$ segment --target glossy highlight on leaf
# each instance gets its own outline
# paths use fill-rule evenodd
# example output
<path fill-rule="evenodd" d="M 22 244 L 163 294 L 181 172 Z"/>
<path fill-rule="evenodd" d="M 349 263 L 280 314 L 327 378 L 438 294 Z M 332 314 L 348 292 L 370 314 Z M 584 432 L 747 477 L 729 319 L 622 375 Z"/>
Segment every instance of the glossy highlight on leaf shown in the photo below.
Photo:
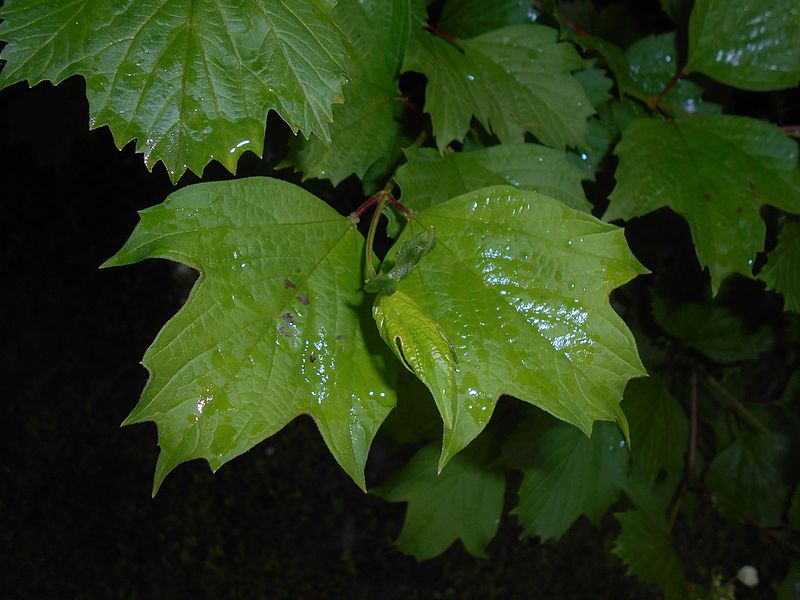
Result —
<path fill-rule="evenodd" d="M 646 271 L 629 252 L 622 230 L 540 194 L 497 185 L 462 195 L 418 213 L 397 242 L 396 247 L 425 227 L 436 227 L 437 245 L 413 273 L 398 285 L 398 290 L 414 298 L 422 310 L 446 329 L 459 360 L 456 378 L 458 400 L 452 429 L 445 428 L 441 462 L 442 466 L 484 429 L 501 394 L 508 394 L 529 402 L 590 434 L 594 420 L 618 420 L 627 427 L 618 405 L 627 379 L 645 374 L 630 331 L 608 303 L 608 292 Z"/>
<path fill-rule="evenodd" d="M 458 359 L 452 344 L 443 328 L 420 309 L 414 300 L 403 292 L 396 292 L 390 295 L 378 294 L 373 305 L 373 316 L 381 336 L 405 367 L 416 375 L 428 388 L 432 394 L 446 427 L 452 429 L 455 410 L 456 397 L 455 376 Z"/>
<path fill-rule="evenodd" d="M 752 91 L 766 91 L 795 87 L 800 79 L 800 3 L 792 0 L 785 1 L 765 0 L 696 0 L 689 23 L 689 68 L 707 75 L 725 84 Z"/>
<path fill-rule="evenodd" d="M 6 63 L 0 75 L 0 88 L 26 79 L 31 85 L 47 80 L 57 83 L 77 73 L 85 78 L 92 127 L 109 126 L 120 149 L 134 139 L 149 169 L 162 160 L 174 182 L 188 169 L 200 175 L 208 162 L 214 158 L 234 173 L 239 155 L 248 150 L 262 154 L 267 111 L 273 109 L 296 131 L 328 139 L 332 104 L 343 101 L 341 88 L 346 77 L 344 35 L 333 21 L 332 2 L 325 0 L 248 0 L 234 4 L 209 0 L 176 0 L 166 8 L 163 1 L 150 0 L 122 3 L 105 0 L 82 0 L 63 2 L 9 0 L 0 10 L 0 39 L 8 42 L 1 54 Z"/>
<path fill-rule="evenodd" d="M 392 360 L 376 336 L 370 338 L 371 327 L 361 286 L 360 262 L 365 242 L 349 220 L 297 186 L 267 177 L 188 186 L 172 194 L 164 203 L 141 212 L 141 221 L 126 244 L 105 266 L 123 265 L 154 257 L 180 261 L 202 273 L 187 303 L 163 328 L 142 360 L 151 375 L 140 400 L 125 423 L 153 421 L 158 425 L 160 451 L 154 489 L 177 464 L 196 458 L 205 458 L 214 470 L 276 432 L 301 413 L 312 416 L 333 456 L 358 485 L 365 487 L 363 472 L 372 438 L 396 402 Z"/>

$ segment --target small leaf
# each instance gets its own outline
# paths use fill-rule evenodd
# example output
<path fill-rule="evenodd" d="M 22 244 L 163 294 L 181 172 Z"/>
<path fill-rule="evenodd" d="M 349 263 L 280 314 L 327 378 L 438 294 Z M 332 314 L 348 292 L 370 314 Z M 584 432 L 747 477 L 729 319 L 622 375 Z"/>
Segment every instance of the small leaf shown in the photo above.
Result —
<path fill-rule="evenodd" d="M 302 171 L 304 177 L 326 178 L 336 185 L 353 173 L 362 178 L 371 166 L 389 152 L 399 125 L 394 119 L 397 91 L 397 76 L 407 42 L 409 30 L 409 0 L 339 0 L 335 9 L 336 20 L 349 39 L 349 81 L 344 87 L 344 103 L 334 106 L 329 141 L 323 136 L 314 135 L 307 140 L 297 135 L 292 141 L 288 161 Z"/>
<path fill-rule="evenodd" d="M 773 290 L 784 296 L 784 308 L 788 311 L 800 312 L 800 222 L 791 221 L 785 223 L 781 231 L 777 247 L 769 254 L 767 263 L 759 273 L 758 278 L 765 282 L 768 290 Z"/>
<path fill-rule="evenodd" d="M 420 72 L 428 78 L 424 111 L 431 115 L 434 133 L 440 151 L 454 140 L 462 141 L 474 116 L 505 143 L 523 141 L 525 132 L 530 130 L 543 144 L 559 149 L 569 146 L 586 147 L 586 120 L 594 111 L 580 84 L 570 73 L 583 67 L 582 59 L 570 44 L 558 42 L 556 30 L 537 25 L 518 25 L 500 29 L 460 42 L 460 49 L 440 38 L 432 35 L 416 35 L 406 55 L 402 70 Z"/>
<path fill-rule="evenodd" d="M 568 162 L 563 152 L 535 144 L 503 144 L 475 151 L 446 153 L 443 157 L 433 149 L 412 147 L 404 150 L 407 162 L 398 169 L 396 180 L 402 191 L 402 201 L 409 208 L 418 211 L 443 202 L 461 194 L 492 185 L 500 184 L 513 185 L 521 189 L 536 191 L 562 201 L 569 206 L 589 212 L 592 207 L 585 198 L 581 182 L 584 176 L 581 170 Z"/>
<path fill-rule="evenodd" d="M 595 420 L 618 420 L 625 426 L 618 404 L 628 378 L 644 375 L 630 331 L 608 303 L 608 292 L 644 271 L 628 250 L 622 230 L 540 194 L 499 186 L 475 191 L 429 207 L 408 224 L 395 247 L 424 228 L 435 227 L 437 244 L 413 273 L 399 284 L 397 289 L 413 297 L 423 311 L 443 326 L 454 345 L 459 362 L 456 376 L 458 398 L 453 430 L 445 429 L 442 465 L 477 436 L 489 420 L 500 394 L 513 395 L 579 427 L 588 436 Z"/>
<path fill-rule="evenodd" d="M 728 85 L 754 91 L 766 91 L 795 87 L 800 79 L 800 4 L 794 1 L 778 2 L 771 0 L 696 0 L 689 24 L 689 57 L 688 66 L 691 70 L 700 72 Z"/>
<path fill-rule="evenodd" d="M 737 512 L 731 510 L 731 505 L 737 506 L 746 512 L 750 517 L 758 519 L 765 525 L 777 525 L 780 521 L 784 506 L 789 490 L 784 480 L 783 474 L 788 451 L 788 439 L 783 435 L 772 433 L 742 435 L 716 456 L 710 465 L 706 478 L 706 482 L 720 498 L 717 503 L 718 509 L 725 515 L 732 519 L 740 519 Z"/>
<path fill-rule="evenodd" d="M 485 548 L 495 535 L 502 512 L 505 478 L 502 470 L 487 469 L 476 456 L 459 455 L 437 476 L 437 448 L 433 445 L 422 448 L 402 470 L 374 493 L 391 502 L 409 502 L 404 524 L 396 544 L 401 551 L 423 561 L 442 553 L 460 538 L 469 553 L 478 557 L 486 557 Z"/>
<path fill-rule="evenodd" d="M 151 374 L 140 401 L 125 423 L 153 421 L 158 425 L 160 452 L 155 477 L 155 490 L 176 464 L 196 458 L 206 458 L 213 470 L 272 435 L 301 413 L 313 416 L 331 453 L 356 483 L 365 488 L 364 469 L 371 441 L 395 403 L 393 362 L 377 339 L 365 339 L 365 303 L 359 266 L 364 252 L 364 239 L 346 218 L 297 186 L 274 179 L 254 178 L 190 186 L 173 193 L 164 203 L 141 212 L 141 221 L 126 244 L 105 266 L 122 265 L 157 257 L 180 261 L 202 272 L 185 306 L 164 326 L 142 361 Z"/>
<path fill-rule="evenodd" d="M 375 298 L 373 306 L 373 315 L 381 336 L 406 368 L 412 372 L 424 382 L 432 394 L 446 427 L 452 428 L 456 402 L 455 385 L 455 371 L 458 360 L 452 345 L 440 325 L 430 318 L 409 296 L 402 292 L 397 292 L 391 295 L 380 294 Z"/>
<path fill-rule="evenodd" d="M 342 101 L 341 87 L 345 80 L 344 37 L 333 21 L 331 2 L 320 0 L 284 0 L 276 3 L 259 0 L 231 4 L 208 1 L 174 2 L 166 10 L 163 2 L 148 0 L 120 3 L 104 0 L 80 0 L 73 2 L 6 2 L 0 13 L 0 38 L 7 42 L 1 57 L 7 61 L 0 75 L 0 88 L 26 79 L 31 85 L 48 79 L 56 84 L 77 73 L 85 78 L 92 127 L 109 126 L 119 148 L 135 139 L 149 169 L 162 160 L 174 183 L 187 169 L 199 174 L 212 158 L 234 173 L 239 155 L 248 150 L 262 154 L 267 111 L 274 110 L 296 131 L 328 138 L 332 104 Z"/>
<path fill-rule="evenodd" d="M 584 89 L 589 99 L 593 106 L 597 107 L 611 99 L 610 92 L 614 84 L 612 80 L 607 77 L 604 70 L 590 66 L 582 70 L 576 72 L 572 75 L 577 79 Z M 595 60 L 587 61 L 588 65 L 593 65 Z"/>
<path fill-rule="evenodd" d="M 777 600 L 796 600 L 800 595 L 800 561 L 796 561 L 791 562 L 787 573 L 784 579 L 779 584 L 776 589 L 777 593 Z"/>
<path fill-rule="evenodd" d="M 597 423 L 589 439 L 576 428 L 563 423 L 554 423 L 539 437 L 530 439 L 529 443 L 536 448 L 537 467 L 523 470 L 524 478 L 519 491 L 519 504 L 514 510 L 527 534 L 540 537 L 542 541 L 560 538 L 578 517 L 584 515 L 596 522 L 617 499 L 626 479 L 628 454 L 624 441 L 617 427 L 607 423 Z"/>
<path fill-rule="evenodd" d="M 614 514 L 622 528 L 622 532 L 615 541 L 613 551 L 628 567 L 628 574 L 635 576 L 644 582 L 659 585 L 668 600 L 688 597 L 683 567 L 680 558 L 670 543 L 668 526 L 665 518 L 656 503 L 655 499 L 648 499 L 645 494 L 639 493 L 636 498 L 640 503 L 647 499 L 647 504 L 637 506 L 635 510 Z"/>
<path fill-rule="evenodd" d="M 632 456 L 634 473 L 640 473 L 645 482 L 650 483 L 654 482 L 662 470 L 666 472 L 669 480 L 677 482 L 684 468 L 684 458 L 688 444 L 688 420 L 682 408 L 669 392 L 663 382 L 656 378 L 651 377 L 644 379 L 636 379 L 629 382 L 625 392 L 623 407 L 628 418 L 633 442 Z"/>
<path fill-rule="evenodd" d="M 720 363 L 729 363 L 755 359 L 772 346 L 773 338 L 770 328 L 764 325 L 753 331 L 748 329 L 743 319 L 721 306 L 712 302 L 704 303 L 685 302 L 672 306 L 659 296 L 654 295 L 652 301 L 653 315 L 657 323 L 668 333 L 686 345 L 700 352 L 709 358 Z"/>
<path fill-rule="evenodd" d="M 668 206 L 688 221 L 701 265 L 708 266 L 715 295 L 723 279 L 734 272 L 752 278 L 752 266 L 756 255 L 764 247 L 765 225 L 758 211 L 763 204 L 770 204 L 789 212 L 800 213 L 800 171 L 798 167 L 798 146 L 777 127 L 759 120 L 732 116 L 715 116 L 670 123 L 657 119 L 638 119 L 626 128 L 615 152 L 620 158 L 616 187 L 611 195 L 610 205 L 603 219 L 629 219 Z"/>

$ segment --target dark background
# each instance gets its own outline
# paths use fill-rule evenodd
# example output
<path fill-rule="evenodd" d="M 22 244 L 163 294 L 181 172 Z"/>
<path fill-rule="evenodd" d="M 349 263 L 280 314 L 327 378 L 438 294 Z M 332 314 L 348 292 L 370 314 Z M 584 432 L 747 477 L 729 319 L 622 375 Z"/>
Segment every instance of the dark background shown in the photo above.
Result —
<path fill-rule="evenodd" d="M 118 426 L 135 404 L 147 376 L 139 360 L 159 329 L 179 309 L 193 276 L 163 260 L 103 271 L 97 267 L 121 246 L 137 221 L 136 211 L 160 202 L 174 189 L 161 166 L 149 174 L 131 145 L 117 152 L 107 128 L 88 132 L 88 112 L 82 80 L 73 78 L 57 87 L 16 85 L 0 92 L 0 364 L 4 394 L 0 406 L 0 594 L 10 598 L 644 598 L 659 594 L 626 575 L 622 563 L 609 552 L 618 525 L 608 516 L 597 529 L 581 518 L 559 543 L 522 539 L 515 518 L 505 515 L 487 561 L 470 557 L 458 543 L 437 559 L 420 563 L 394 550 L 391 542 L 401 527 L 404 507 L 362 494 L 335 463 L 309 419 L 302 418 L 212 476 L 204 462 L 188 463 L 169 475 L 156 499 L 149 497 L 157 451 L 154 425 Z M 786 563 L 749 528 L 727 526 L 709 511 L 692 531 L 675 531 L 691 578 L 707 583 L 711 564 L 730 576 L 743 564 L 757 564 L 765 581 L 780 579 Z M 407 457 L 379 438 L 370 457 L 368 484 L 378 484 Z M 278 151 L 264 162 L 248 154 L 240 162 L 240 175 L 270 172 Z M 667 215 L 665 221 L 678 229 L 679 241 L 692 252 L 684 223 Z M 771 597 L 767 584 L 751 592 L 738 587 L 739 597 Z M 358 202 L 358 188 L 348 181 L 336 192 Z M 268 129 L 276 140 L 287 133 L 271 120 Z M 231 177 L 212 164 L 207 179 Z M 327 198 L 333 190 L 320 184 L 313 191 Z M 180 185 L 197 180 L 186 175 Z"/>

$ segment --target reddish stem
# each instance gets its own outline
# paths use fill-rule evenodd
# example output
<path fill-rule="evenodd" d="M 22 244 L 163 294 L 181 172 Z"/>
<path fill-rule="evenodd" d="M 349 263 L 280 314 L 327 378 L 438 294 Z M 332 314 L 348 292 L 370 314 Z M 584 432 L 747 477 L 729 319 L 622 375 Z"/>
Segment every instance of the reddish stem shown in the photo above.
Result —
<path fill-rule="evenodd" d="M 404 214 L 408 219 L 412 219 L 414 215 L 412 211 L 399 202 L 391 193 L 385 190 L 382 190 L 372 195 L 351 214 L 351 220 L 357 222 L 366 211 L 380 202 L 383 197 L 390 205 Z"/>
<path fill-rule="evenodd" d="M 564 19 L 564 24 L 570 29 L 581 37 L 589 37 L 592 35 L 580 26 L 570 19 Z"/>
<path fill-rule="evenodd" d="M 663 99 L 678 83 L 681 80 L 688 74 L 688 70 L 684 67 L 670 79 L 670 80 L 653 100 L 652 107 L 660 111 L 660 104 Z"/>
<path fill-rule="evenodd" d="M 449 42 L 459 46 L 461 45 L 461 40 L 454 36 L 440 29 L 436 26 L 431 24 L 426 24 L 425 28 L 430 32 L 440 37 Z"/>
<path fill-rule="evenodd" d="M 788 126 L 783 126 L 783 131 L 787 133 L 793 133 L 800 132 L 800 125 L 786 125 Z"/>

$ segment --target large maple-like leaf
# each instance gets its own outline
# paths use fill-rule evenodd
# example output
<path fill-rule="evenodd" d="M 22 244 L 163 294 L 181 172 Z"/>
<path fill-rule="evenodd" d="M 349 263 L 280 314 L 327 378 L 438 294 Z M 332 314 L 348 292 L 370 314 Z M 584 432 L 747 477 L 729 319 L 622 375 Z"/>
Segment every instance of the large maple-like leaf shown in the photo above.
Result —
<path fill-rule="evenodd" d="M 176 464 L 195 458 L 206 458 L 213 470 L 273 434 L 301 413 L 312 416 L 332 454 L 349 475 L 364 489 L 364 467 L 373 436 L 395 403 L 394 367 L 374 329 L 361 287 L 364 240 L 349 220 L 297 186 L 274 179 L 256 178 L 191 186 L 175 192 L 164 203 L 142 212 L 141 221 L 127 243 L 105 266 L 128 264 L 156 256 L 188 264 L 202 273 L 187 303 L 164 327 L 142 360 L 151 375 L 140 401 L 125 423 L 153 421 L 158 425 L 160 452 L 156 472 L 155 489 Z M 370 342 L 368 332 L 376 334 Z"/>
<path fill-rule="evenodd" d="M 135 138 L 149 168 L 161 159 L 174 181 L 187 169 L 199 174 L 211 159 L 216 159 L 233 172 L 238 158 L 245 150 L 262 153 L 267 110 L 275 109 L 294 130 L 328 139 L 332 104 L 342 101 L 341 87 L 344 81 L 344 36 L 333 20 L 333 2 L 326 0 L 248 0 L 236 3 L 201 0 L 114 2 L 110 0 L 74 0 L 59 2 L 10 0 L 1 10 L 0 39 L 7 41 L 1 57 L 7 61 L 0 76 L 0 87 L 26 79 L 31 85 L 47 79 L 57 83 L 76 73 L 85 76 L 92 126 L 109 125 L 119 148 Z"/>
<path fill-rule="evenodd" d="M 441 150 L 454 140 L 463 140 L 473 115 L 504 142 L 523 142 L 525 132 L 531 131 L 543 144 L 561 149 L 567 146 L 586 147 L 587 119 L 594 111 L 581 85 L 570 73 L 585 66 L 572 44 L 558 42 L 556 30 L 537 25 L 517 25 L 503 28 L 459 42 L 459 47 L 433 35 L 415 35 L 406 55 L 402 70 L 423 73 L 428 78 L 425 111 L 430 114 L 438 146 Z"/>
<path fill-rule="evenodd" d="M 305 177 L 328 178 L 335 185 L 354 172 L 361 179 L 369 168 L 390 151 L 399 124 L 394 119 L 397 91 L 397 77 L 407 42 L 410 21 L 408 0 L 340 0 L 335 10 L 336 21 L 349 37 L 349 81 L 344 88 L 344 103 L 334 107 L 329 141 L 316 135 L 306 140 L 298 136 L 293 140 L 289 160 Z"/>
<path fill-rule="evenodd" d="M 795 1 L 777 2 L 769 0 L 697 0 L 692 11 L 689 27 L 689 56 L 687 68 L 710 76 L 726 84 L 749 90 L 763 91 L 794 87 L 800 79 L 800 3 Z"/>
<path fill-rule="evenodd" d="M 645 374 L 630 331 L 608 303 L 608 292 L 645 271 L 630 253 L 622 230 L 543 195 L 502 185 L 474 191 L 435 205 L 418 214 L 402 234 L 395 247 L 427 228 L 435 228 L 437 245 L 397 288 L 413 298 L 425 313 L 437 322 L 454 345 L 458 363 L 456 377 L 457 399 L 452 428 L 445 429 L 441 465 L 478 435 L 490 418 L 500 394 L 509 394 L 534 404 L 590 434 L 594 420 L 624 420 L 618 405 L 627 379 Z"/>
<path fill-rule="evenodd" d="M 798 168 L 798 145 L 775 126 L 749 117 L 716 116 L 671 123 L 656 119 L 638 119 L 626 128 L 615 152 L 620 158 L 617 181 L 605 219 L 629 219 L 668 206 L 688 221 L 700 263 L 709 268 L 714 294 L 726 276 L 736 273 L 751 277 L 753 261 L 764 245 L 765 225 L 759 213 L 762 204 L 769 204 L 790 212 L 800 213 L 800 172 Z"/>

